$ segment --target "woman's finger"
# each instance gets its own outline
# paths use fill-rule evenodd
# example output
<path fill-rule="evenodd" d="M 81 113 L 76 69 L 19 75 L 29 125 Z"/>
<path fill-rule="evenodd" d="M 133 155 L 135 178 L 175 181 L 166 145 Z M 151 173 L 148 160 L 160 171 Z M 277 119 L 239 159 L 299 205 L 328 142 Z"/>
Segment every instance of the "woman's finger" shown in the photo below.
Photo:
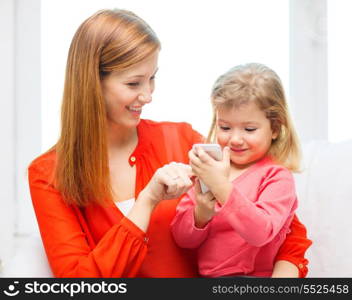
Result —
<path fill-rule="evenodd" d="M 177 173 L 173 172 L 168 165 L 167 165 L 163 167 L 159 169 L 158 168 L 157 180 L 162 184 L 165 186 L 166 193 L 171 194 L 176 192 L 177 188 L 177 183 L 174 179 L 178 177 Z"/>
<path fill-rule="evenodd" d="M 192 182 L 190 178 L 193 174 L 190 166 L 185 164 L 173 162 L 163 167 L 163 173 L 166 179 L 165 183 L 167 183 L 167 187 L 166 191 L 169 197 L 173 197 L 171 196 L 178 197 L 184 193 L 192 186 Z"/>
<path fill-rule="evenodd" d="M 178 185 L 182 188 L 183 187 L 187 188 L 191 186 L 192 184 L 191 177 L 195 176 L 194 175 L 191 166 L 181 163 L 180 163 L 173 162 L 168 165 L 168 172 L 172 178 L 172 179 L 176 181 Z"/>
<path fill-rule="evenodd" d="M 191 186 L 192 184 L 191 177 L 195 176 L 194 175 L 194 174 L 191 167 L 192 166 L 181 164 L 176 168 L 176 172 L 178 175 L 178 180 L 182 182 L 184 186 Z"/>

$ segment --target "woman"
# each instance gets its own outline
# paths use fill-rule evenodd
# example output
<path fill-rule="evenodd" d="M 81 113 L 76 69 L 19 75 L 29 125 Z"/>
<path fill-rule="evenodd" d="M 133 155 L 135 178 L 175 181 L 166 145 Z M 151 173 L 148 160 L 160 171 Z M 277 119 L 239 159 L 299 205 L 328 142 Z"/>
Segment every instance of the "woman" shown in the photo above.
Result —
<path fill-rule="evenodd" d="M 122 10 L 105 10 L 98 12 L 86 20 L 78 29 L 72 41 L 68 57 L 62 109 L 61 135 L 57 143 L 51 150 L 34 160 L 29 168 L 29 182 L 33 204 L 45 249 L 53 272 L 56 277 L 193 277 L 198 275 L 193 252 L 177 247 L 172 238 L 169 227 L 179 198 L 191 185 L 187 154 L 193 144 L 202 141 L 202 136 L 185 123 L 157 122 L 140 119 L 143 106 L 151 102 L 160 44 L 154 32 L 142 19 L 130 12 Z M 311 242 L 307 239 L 304 226 L 295 218 L 290 233 L 278 256 L 273 276 L 305 276 L 307 269 L 304 254 Z"/>

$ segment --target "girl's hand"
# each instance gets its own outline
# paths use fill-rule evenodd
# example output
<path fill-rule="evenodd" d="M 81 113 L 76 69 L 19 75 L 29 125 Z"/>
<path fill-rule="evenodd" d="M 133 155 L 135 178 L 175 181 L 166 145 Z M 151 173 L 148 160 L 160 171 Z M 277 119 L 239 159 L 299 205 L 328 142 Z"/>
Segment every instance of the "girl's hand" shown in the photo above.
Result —
<path fill-rule="evenodd" d="M 223 157 L 221 161 L 218 161 L 214 159 L 209 155 L 200 147 L 197 147 L 189 152 L 190 165 L 194 174 L 200 178 L 211 191 L 215 188 L 221 185 L 225 182 L 230 182 L 229 176 L 230 174 L 230 151 L 228 147 L 223 148 Z"/>
<path fill-rule="evenodd" d="M 195 224 L 195 226 L 199 228 L 203 228 L 213 217 L 215 214 L 215 206 L 216 200 L 212 193 L 209 190 L 208 192 L 203 194 L 200 187 L 199 179 L 196 179 L 195 186 L 195 196 L 196 204 L 194 212 Z"/>
<path fill-rule="evenodd" d="M 146 187 L 143 191 L 144 196 L 150 199 L 151 203 L 155 205 L 160 201 L 164 199 L 172 199 L 180 197 L 183 194 L 192 186 L 192 182 L 190 178 L 194 175 L 192 172 L 191 167 L 188 165 L 180 163 L 172 162 L 172 163 L 165 165 L 157 170 L 154 174 L 152 178 Z"/>

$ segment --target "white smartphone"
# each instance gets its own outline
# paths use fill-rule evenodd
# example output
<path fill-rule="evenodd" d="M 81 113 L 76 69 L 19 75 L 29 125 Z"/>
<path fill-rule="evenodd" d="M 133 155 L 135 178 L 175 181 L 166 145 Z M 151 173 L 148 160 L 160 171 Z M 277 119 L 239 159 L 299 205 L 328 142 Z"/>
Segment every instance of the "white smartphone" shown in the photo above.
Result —
<path fill-rule="evenodd" d="M 221 160 L 222 158 L 222 152 L 221 148 L 219 144 L 195 144 L 194 143 L 193 148 L 197 147 L 197 146 L 202 148 L 208 154 L 214 159 L 217 160 Z M 208 188 L 200 179 L 200 185 L 202 193 L 205 193 L 210 190 Z"/>

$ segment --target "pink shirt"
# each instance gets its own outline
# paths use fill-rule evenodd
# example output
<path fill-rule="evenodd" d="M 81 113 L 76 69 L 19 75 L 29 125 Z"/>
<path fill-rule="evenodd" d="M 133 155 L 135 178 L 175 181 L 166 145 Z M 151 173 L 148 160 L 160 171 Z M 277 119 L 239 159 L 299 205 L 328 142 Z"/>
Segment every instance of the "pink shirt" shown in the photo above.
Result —
<path fill-rule="evenodd" d="M 177 208 L 177 212 L 171 224 L 172 233 L 177 244 L 184 248 L 198 248 L 198 261 L 199 271 L 202 276 L 211 277 L 244 275 L 251 276 L 271 276 L 275 257 L 279 248 L 285 239 L 297 205 L 297 200 L 293 176 L 285 167 L 275 164 L 268 158 L 264 158 L 250 167 L 232 182 L 233 188 L 230 197 L 224 205 L 216 204 L 217 213 L 204 228 L 196 228 L 194 222 L 194 212 L 195 200 L 194 189 L 190 190 L 183 198 Z"/>

